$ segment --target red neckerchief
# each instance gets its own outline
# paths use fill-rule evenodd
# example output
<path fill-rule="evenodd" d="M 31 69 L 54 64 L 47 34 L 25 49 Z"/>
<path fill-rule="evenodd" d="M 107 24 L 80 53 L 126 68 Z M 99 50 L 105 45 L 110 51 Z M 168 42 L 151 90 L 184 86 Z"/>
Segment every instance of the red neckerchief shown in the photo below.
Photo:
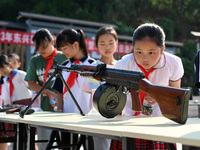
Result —
<path fill-rule="evenodd" d="M 150 69 L 148 72 L 140 65 L 138 63 L 137 65 L 142 71 L 145 75 L 145 77 L 148 81 L 149 79 L 149 74 L 153 72 L 153 71 L 157 69 L 155 68 Z M 143 104 L 144 98 L 146 94 L 144 92 L 140 91 L 140 97 L 142 106 Z M 140 112 L 135 112 L 134 116 L 136 116 L 140 114 Z"/>
<path fill-rule="evenodd" d="M 53 64 L 53 59 L 56 55 L 57 54 L 57 50 L 55 47 L 53 54 L 52 55 L 47 57 L 42 57 L 45 59 L 49 59 L 46 64 L 45 72 L 44 76 L 44 80 L 43 85 L 44 85 L 47 79 L 47 77 L 48 73 L 51 68 Z"/>
<path fill-rule="evenodd" d="M 70 74 L 67 80 L 67 84 L 69 87 L 70 88 L 74 85 L 75 81 L 75 79 L 78 83 L 77 77 L 77 73 L 70 72 Z M 77 60 L 72 63 L 79 64 L 80 60 Z M 68 91 L 66 87 L 64 89 L 63 95 Z"/>
<path fill-rule="evenodd" d="M 17 73 L 17 72 L 16 68 L 15 71 L 14 69 L 10 77 L 7 78 L 8 83 L 10 84 L 9 88 L 10 96 L 10 103 L 12 106 L 12 99 L 14 88 L 14 86 L 12 82 L 13 79 Z"/>

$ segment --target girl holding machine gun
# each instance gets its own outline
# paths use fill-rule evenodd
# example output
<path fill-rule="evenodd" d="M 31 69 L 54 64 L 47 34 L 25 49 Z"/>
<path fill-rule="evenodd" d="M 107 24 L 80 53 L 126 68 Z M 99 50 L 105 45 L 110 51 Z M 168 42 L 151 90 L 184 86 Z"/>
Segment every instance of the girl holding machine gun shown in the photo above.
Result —
<path fill-rule="evenodd" d="M 156 24 L 150 23 L 146 23 L 141 25 L 134 31 L 133 36 L 133 53 L 126 55 L 120 60 L 115 64 L 115 68 L 130 70 L 143 72 L 148 80 L 152 83 L 156 85 L 169 86 L 176 87 L 180 88 L 181 84 L 181 79 L 184 73 L 182 62 L 180 58 L 174 55 L 164 52 L 165 46 L 165 34 L 162 28 Z M 145 116 L 162 116 L 159 106 L 155 100 L 144 93 L 140 92 L 141 101 L 143 105 L 144 114 L 132 111 L 131 112 L 132 107 L 132 103 L 129 103 L 129 105 L 126 105 L 123 111 L 122 115 Z M 167 145 L 162 142 L 145 140 L 141 139 L 135 139 L 136 148 L 144 150 L 145 149 L 149 150 L 150 149 L 167 149 Z M 111 145 L 111 150 L 118 150 L 122 149 L 122 145 L 121 141 L 112 140 Z M 150 114 L 146 112 L 152 113 Z"/>
<path fill-rule="evenodd" d="M 56 41 L 56 45 L 66 56 L 69 59 L 62 63 L 62 65 L 66 67 L 70 67 L 72 63 L 74 63 L 82 65 L 89 65 L 95 61 L 95 60 L 91 58 L 88 54 L 84 32 L 80 29 L 76 30 L 72 29 L 65 29 L 60 33 L 58 35 Z M 83 85 L 86 80 L 86 78 L 79 75 L 79 74 L 63 70 L 62 73 L 64 79 L 68 85 L 77 102 L 81 108 L 84 114 L 88 113 L 89 111 L 90 94 L 83 91 Z M 58 91 L 57 110 L 58 112 L 71 113 L 80 113 L 79 109 L 77 107 L 74 102 L 70 94 L 60 78 L 57 78 L 54 84 L 53 83 L 53 88 L 57 90 Z M 77 141 L 77 139 L 75 135 L 74 136 L 75 141 Z M 63 137 L 67 138 L 65 134 Z"/>

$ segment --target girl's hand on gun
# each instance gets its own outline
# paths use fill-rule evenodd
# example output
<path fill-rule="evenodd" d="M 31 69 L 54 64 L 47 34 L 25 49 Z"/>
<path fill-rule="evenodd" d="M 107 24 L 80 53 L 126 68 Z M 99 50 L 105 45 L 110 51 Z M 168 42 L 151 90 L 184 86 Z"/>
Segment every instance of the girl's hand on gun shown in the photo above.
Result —
<path fill-rule="evenodd" d="M 145 100 L 146 100 L 148 104 L 153 105 L 155 105 L 157 103 L 156 100 L 155 101 L 152 97 L 146 96 L 145 95 Z"/>

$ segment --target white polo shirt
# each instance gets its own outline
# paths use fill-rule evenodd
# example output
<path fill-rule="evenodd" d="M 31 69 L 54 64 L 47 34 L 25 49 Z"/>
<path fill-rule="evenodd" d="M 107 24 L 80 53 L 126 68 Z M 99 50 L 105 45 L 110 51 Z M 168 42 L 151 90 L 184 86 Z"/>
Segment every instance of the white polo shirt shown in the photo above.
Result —
<path fill-rule="evenodd" d="M 74 96 L 77 102 L 81 108 L 84 114 L 88 113 L 89 112 L 90 98 L 90 94 L 83 91 L 83 85 L 85 81 L 88 78 L 83 77 L 78 74 L 77 75 L 77 80 L 74 84 L 70 89 Z M 66 92 L 63 97 L 63 112 L 66 113 L 80 113 L 71 96 L 69 92 Z M 56 78 L 55 82 L 52 87 L 61 93 L 63 93 L 65 87 L 60 78 Z M 89 56 L 87 56 L 82 59 L 81 60 L 79 64 L 82 65 L 90 65 L 92 62 L 96 61 Z M 70 74 L 70 72 L 66 71 L 63 70 L 62 73 L 64 79 L 66 82 Z M 70 67 L 73 62 L 73 60 L 72 59 L 64 62 L 62 65 L 66 67 Z"/>
<path fill-rule="evenodd" d="M 26 74 L 27 73 L 21 70 L 16 70 L 14 71 L 18 71 L 17 72 L 12 80 L 12 83 L 14 87 L 12 98 L 12 102 L 24 99 L 27 99 L 32 98 L 32 92 L 29 88 L 28 90 L 28 82 L 24 80 Z M 4 82 L 2 86 L 2 98 L 4 101 L 5 106 L 6 104 L 10 104 L 10 93 L 9 86 L 10 88 L 10 83 L 7 81 L 8 77 L 5 77 L 4 80 Z"/>
<path fill-rule="evenodd" d="M 159 62 L 153 67 L 157 69 L 153 71 L 149 76 L 149 80 L 152 84 L 157 85 L 165 86 L 169 86 L 169 81 L 176 81 L 182 78 L 184 71 L 181 59 L 178 57 L 169 53 L 165 52 L 164 52 L 159 61 Z M 143 72 L 142 71 L 138 66 L 135 60 L 134 55 L 133 53 L 121 57 L 123 58 L 115 64 L 115 68 L 122 69 L 137 71 Z M 132 111 L 132 103 L 130 95 L 129 94 L 127 101 L 127 102 L 122 114 L 125 115 L 132 115 L 136 112 Z M 153 108 L 153 112 L 152 116 L 162 116 L 162 115 L 159 107 L 157 103 Z"/>

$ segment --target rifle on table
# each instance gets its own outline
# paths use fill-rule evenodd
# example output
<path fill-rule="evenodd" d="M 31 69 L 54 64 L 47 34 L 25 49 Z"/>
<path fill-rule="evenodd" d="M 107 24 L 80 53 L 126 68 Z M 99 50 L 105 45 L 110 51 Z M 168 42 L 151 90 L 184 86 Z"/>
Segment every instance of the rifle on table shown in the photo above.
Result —
<path fill-rule="evenodd" d="M 4 107 L 0 108 L 0 112 L 6 112 L 6 114 L 11 114 L 17 112 L 21 113 L 19 112 L 24 111 L 22 110 L 26 108 L 26 106 L 25 105 L 13 104 L 14 105 L 7 104 L 9 105 L 4 105 L 2 106 Z M 35 112 L 34 109 L 29 109 L 27 113 L 28 114 L 26 115 L 31 114 Z"/>
<path fill-rule="evenodd" d="M 106 83 L 98 87 L 94 94 L 93 100 L 93 104 L 96 109 L 103 116 L 107 118 L 112 118 L 119 114 L 123 109 L 126 102 L 126 98 L 127 88 L 130 92 L 132 97 L 132 110 L 142 112 L 142 106 L 139 94 L 139 91 L 141 91 L 155 99 L 159 106 L 161 110 L 163 116 L 167 118 L 180 124 L 185 124 L 187 120 L 188 116 L 188 107 L 190 96 L 190 90 L 186 89 L 171 87 L 162 86 L 154 85 L 147 80 L 142 72 L 110 68 L 106 68 L 106 64 L 101 64 L 96 66 L 88 65 L 84 65 L 72 64 L 71 67 L 65 67 L 68 71 L 73 72 L 80 72 L 81 75 L 87 77 L 92 77 L 100 81 L 105 81 Z"/>

